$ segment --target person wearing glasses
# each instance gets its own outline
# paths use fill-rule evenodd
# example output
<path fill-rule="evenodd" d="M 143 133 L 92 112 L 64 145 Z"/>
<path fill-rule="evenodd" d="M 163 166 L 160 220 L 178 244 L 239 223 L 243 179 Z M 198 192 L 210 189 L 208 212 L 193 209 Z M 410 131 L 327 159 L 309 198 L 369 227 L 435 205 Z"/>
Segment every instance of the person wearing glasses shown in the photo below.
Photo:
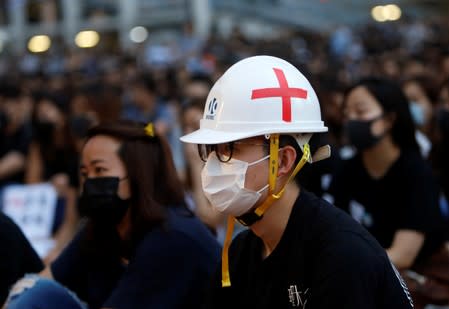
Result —
<path fill-rule="evenodd" d="M 146 126 L 124 121 L 110 124 L 102 124 L 89 130 L 86 142 L 82 151 L 80 168 L 82 191 L 79 202 L 81 214 L 87 218 L 87 222 L 75 238 L 64 250 L 59 257 L 41 272 L 40 276 L 30 275 L 21 280 L 12 288 L 6 305 L 6 309 L 33 308 L 51 309 L 112 308 L 128 309 L 151 308 L 198 308 L 202 305 L 205 290 L 215 267 L 219 261 L 219 244 L 208 229 L 185 206 L 183 189 L 178 179 L 168 144 L 163 137 L 154 132 L 152 124 Z"/>
<path fill-rule="evenodd" d="M 330 156 L 330 148 L 326 145 L 310 150 L 309 141 L 312 134 L 328 131 L 321 120 L 320 107 L 316 94 L 307 79 L 291 64 L 282 59 L 269 56 L 253 56 L 242 60 L 231 66 L 216 82 L 209 93 L 199 129 L 180 138 L 184 142 L 198 144 L 199 155 L 206 161 L 201 174 L 202 188 L 212 207 L 228 216 L 228 230 L 222 253 L 222 260 L 208 294 L 205 308 L 345 308 L 413 308 L 408 290 L 383 249 L 369 233 L 347 214 L 306 190 L 293 179 L 305 164 L 319 161 Z M 237 220 L 249 228 L 232 238 L 233 223 Z"/>

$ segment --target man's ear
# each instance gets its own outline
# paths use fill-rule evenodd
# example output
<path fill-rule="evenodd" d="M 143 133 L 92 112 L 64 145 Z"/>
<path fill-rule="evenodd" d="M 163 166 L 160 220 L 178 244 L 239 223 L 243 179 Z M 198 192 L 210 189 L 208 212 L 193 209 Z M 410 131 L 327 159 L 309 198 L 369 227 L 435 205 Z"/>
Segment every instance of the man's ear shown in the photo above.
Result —
<path fill-rule="evenodd" d="M 289 145 L 288 145 L 279 149 L 278 165 L 279 165 L 278 170 L 278 176 L 290 175 L 291 171 L 295 168 L 295 161 L 297 157 L 297 154 L 295 148 Z"/>

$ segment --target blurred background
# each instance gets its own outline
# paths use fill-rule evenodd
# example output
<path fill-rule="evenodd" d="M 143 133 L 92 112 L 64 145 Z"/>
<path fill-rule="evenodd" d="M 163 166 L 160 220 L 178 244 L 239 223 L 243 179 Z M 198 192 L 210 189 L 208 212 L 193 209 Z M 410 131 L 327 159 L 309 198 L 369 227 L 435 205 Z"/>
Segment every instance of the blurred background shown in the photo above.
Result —
<path fill-rule="evenodd" d="M 46 232 L 38 234 L 33 227 L 30 234 L 55 241 L 39 249 L 40 255 L 52 259 L 72 235 L 77 225 L 76 198 L 78 191 L 78 158 L 87 129 L 100 121 L 124 118 L 145 122 L 154 121 L 158 133 L 166 136 L 170 142 L 179 174 L 191 194 L 192 204 L 204 204 L 204 197 L 198 196 L 198 160 L 195 150 L 181 144 L 178 137 L 197 128 L 207 94 L 212 84 L 231 64 L 250 55 L 267 54 L 284 58 L 299 68 L 311 82 L 320 98 L 323 118 L 330 130 L 329 139 L 336 149 L 343 148 L 341 104 L 345 88 L 362 76 L 370 74 L 384 75 L 402 83 L 411 78 L 420 76 L 421 97 L 426 96 L 432 108 L 439 105 L 441 84 L 449 77 L 449 0 L 406 0 L 384 1 L 346 0 L 45 0 L 0 0 L 0 188 L 7 190 L 11 185 L 22 186 L 23 191 L 11 191 L 2 198 L 4 211 L 13 215 L 22 226 L 31 225 Z M 432 147 L 432 135 L 422 122 L 422 154 L 429 158 Z M 221 219 L 198 206 L 201 218 L 212 227 L 220 224 Z M 29 209 L 37 204 L 50 205 L 48 212 L 36 212 L 31 219 Z M 26 189 L 44 183 L 51 184 L 52 192 Z M 315 188 L 320 195 L 325 191 L 328 180 L 324 177 Z M 419 101 L 419 94 L 411 92 L 407 95 L 411 101 Z M 17 212 L 18 205 L 24 210 Z"/>

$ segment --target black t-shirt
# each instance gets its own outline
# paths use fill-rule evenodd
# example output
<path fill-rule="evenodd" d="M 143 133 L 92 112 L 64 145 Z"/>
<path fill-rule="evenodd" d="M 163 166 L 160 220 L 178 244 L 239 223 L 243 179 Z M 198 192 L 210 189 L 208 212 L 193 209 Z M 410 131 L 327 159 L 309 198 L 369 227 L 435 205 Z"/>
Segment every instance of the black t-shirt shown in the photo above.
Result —
<path fill-rule="evenodd" d="M 262 259 L 263 243 L 250 229 L 240 233 L 232 243 L 229 254 L 231 287 L 221 288 L 221 273 L 217 272 L 206 308 L 271 308 L 343 309 L 396 308 L 411 308 L 408 292 L 402 285 L 384 250 L 370 234 L 345 213 L 309 192 L 302 190 L 293 208 L 287 226 L 279 243 L 267 258 Z"/>
<path fill-rule="evenodd" d="M 385 248 L 389 248 L 397 231 L 402 229 L 415 230 L 423 233 L 426 237 L 424 245 L 420 252 L 416 261 L 420 261 L 436 250 L 444 240 L 444 223 L 439 207 L 439 191 L 438 186 L 433 176 L 430 165 L 422 159 L 418 152 L 402 152 L 400 156 L 381 179 L 373 179 L 364 168 L 360 154 L 346 161 L 342 161 L 342 165 L 333 177 L 329 192 L 334 198 L 334 204 L 349 213 L 366 228 L 379 242 Z"/>
<path fill-rule="evenodd" d="M 8 294 L 10 287 L 19 279 L 28 273 L 36 273 L 41 271 L 44 266 L 41 260 L 28 241 L 18 226 L 7 216 L 0 212 L 0 304 L 3 304 Z"/>
<path fill-rule="evenodd" d="M 104 265 L 110 265 L 104 268 L 97 264 L 95 268 L 90 267 L 90 257 L 82 255 L 80 249 L 83 231 L 74 239 L 61 255 L 51 266 L 52 273 L 56 280 L 76 293 L 80 298 L 88 303 L 90 308 L 99 308 L 104 307 L 118 309 L 161 308 L 199 308 L 204 300 L 204 291 L 211 276 L 219 261 L 220 246 L 206 227 L 195 217 L 185 210 L 175 209 L 170 211 L 167 223 L 164 227 L 156 228 L 147 234 L 138 247 L 135 254 L 130 260 L 127 266 L 119 264 L 111 267 L 111 263 L 105 261 Z"/>

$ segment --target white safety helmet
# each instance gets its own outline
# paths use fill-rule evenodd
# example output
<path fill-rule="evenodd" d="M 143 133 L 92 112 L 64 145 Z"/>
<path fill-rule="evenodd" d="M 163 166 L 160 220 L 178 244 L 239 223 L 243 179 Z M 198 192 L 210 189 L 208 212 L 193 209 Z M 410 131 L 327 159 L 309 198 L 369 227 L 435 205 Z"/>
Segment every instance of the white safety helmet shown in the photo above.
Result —
<path fill-rule="evenodd" d="M 231 66 L 218 80 L 209 92 L 199 130 L 181 137 L 182 142 L 201 144 L 218 144 L 261 135 L 307 133 L 326 132 L 327 128 L 321 119 L 319 102 L 315 92 L 309 82 L 299 70 L 285 60 L 270 56 L 254 56 L 242 60 Z M 305 134 L 309 136 L 305 142 L 310 138 L 311 134 Z"/>

